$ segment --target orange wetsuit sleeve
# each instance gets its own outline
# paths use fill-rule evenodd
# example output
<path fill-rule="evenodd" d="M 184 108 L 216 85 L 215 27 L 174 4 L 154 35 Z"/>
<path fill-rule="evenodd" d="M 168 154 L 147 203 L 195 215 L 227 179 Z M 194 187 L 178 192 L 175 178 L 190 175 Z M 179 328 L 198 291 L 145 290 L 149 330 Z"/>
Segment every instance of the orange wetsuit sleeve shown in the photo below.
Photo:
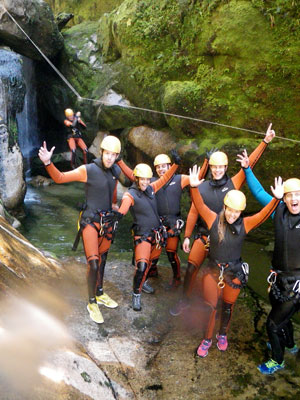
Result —
<path fill-rule="evenodd" d="M 252 216 L 246 217 L 244 219 L 244 224 L 246 233 L 247 233 L 251 230 L 257 227 L 267 220 L 272 213 L 274 212 L 280 201 L 279 199 L 273 198 L 261 211 L 257 213 Z"/>
<path fill-rule="evenodd" d="M 187 186 L 189 185 L 189 175 L 181 175 L 181 189 L 183 189 Z"/>
<path fill-rule="evenodd" d="M 250 153 L 249 160 L 249 166 L 253 169 L 259 159 L 265 150 L 268 144 L 264 141 L 263 140 L 251 154 Z M 245 182 L 245 174 L 242 168 L 232 179 L 232 183 L 233 183 L 235 189 L 240 189 L 241 187 Z"/>
<path fill-rule="evenodd" d="M 194 204 L 192 202 L 187 218 L 185 232 L 184 237 L 186 237 L 190 238 L 190 236 L 191 236 L 195 226 L 198 219 L 198 212 Z"/>
<path fill-rule="evenodd" d="M 65 126 L 70 127 L 72 124 L 72 122 L 66 119 L 65 121 L 64 119 L 64 122 Z"/>
<path fill-rule="evenodd" d="M 153 188 L 155 193 L 163 187 L 171 178 L 175 173 L 178 168 L 178 165 L 176 164 L 172 164 L 172 165 L 167 171 L 164 175 L 157 180 L 151 183 L 152 188 Z"/>
<path fill-rule="evenodd" d="M 127 166 L 123 160 L 121 160 L 117 162 L 117 164 L 121 169 L 124 174 L 129 180 L 133 182 L 135 179 L 134 175 L 133 174 L 133 170 L 129 167 Z"/>
<path fill-rule="evenodd" d="M 192 189 L 191 187 L 191 194 L 193 202 L 198 212 L 202 218 L 206 223 L 206 224 L 209 230 L 210 229 L 217 216 L 217 214 L 210 209 L 204 202 L 202 196 L 201 196 L 197 187 L 193 187 Z"/>
<path fill-rule="evenodd" d="M 112 203 L 115 204 L 117 203 L 117 186 L 118 180 L 115 185 L 115 187 L 113 193 Z"/>
<path fill-rule="evenodd" d="M 74 170 L 62 173 L 55 167 L 53 163 L 51 163 L 51 164 L 45 167 L 48 173 L 55 183 L 61 184 L 64 183 L 77 181 L 85 183 L 87 182 L 87 174 L 86 167 L 83 165 L 79 167 Z"/>
<path fill-rule="evenodd" d="M 82 126 L 86 128 L 86 125 L 80 118 L 79 122 Z"/>
<path fill-rule="evenodd" d="M 118 211 L 124 215 L 129 211 L 130 207 L 134 205 L 134 200 L 132 196 L 131 196 L 129 192 L 125 192 L 123 196 L 122 201 L 120 207 Z"/>
<path fill-rule="evenodd" d="M 201 168 L 199 172 L 198 178 L 201 179 L 203 179 L 205 176 L 207 172 L 208 166 L 208 161 L 209 160 L 205 159 Z M 181 187 L 182 189 L 189 185 L 189 175 L 181 175 Z"/>

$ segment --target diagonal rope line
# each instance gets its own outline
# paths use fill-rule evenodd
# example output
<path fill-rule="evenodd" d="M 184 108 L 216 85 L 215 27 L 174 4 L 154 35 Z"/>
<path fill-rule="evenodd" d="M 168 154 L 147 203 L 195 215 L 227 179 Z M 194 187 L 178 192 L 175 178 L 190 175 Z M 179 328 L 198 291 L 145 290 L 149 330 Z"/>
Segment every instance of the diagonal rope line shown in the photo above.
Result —
<path fill-rule="evenodd" d="M 53 69 L 65 83 L 76 96 L 80 101 L 84 100 L 93 102 L 108 106 L 124 108 L 153 113 L 176 118 L 189 120 L 222 127 L 256 134 L 265 136 L 265 132 L 258 131 L 250 129 L 243 128 L 217 122 L 205 120 L 197 118 L 171 113 L 146 108 L 138 107 L 126 104 L 112 104 L 101 100 L 91 99 L 93 98 L 82 97 L 65 77 L 55 66 L 50 60 L 40 49 L 32 40 L 14 18 L 5 7 L 3 7 L 5 11 L 32 44 Z M 275 138 L 292 142 L 296 143 L 300 143 L 300 141 L 295 139 L 288 138 L 276 135 Z"/>

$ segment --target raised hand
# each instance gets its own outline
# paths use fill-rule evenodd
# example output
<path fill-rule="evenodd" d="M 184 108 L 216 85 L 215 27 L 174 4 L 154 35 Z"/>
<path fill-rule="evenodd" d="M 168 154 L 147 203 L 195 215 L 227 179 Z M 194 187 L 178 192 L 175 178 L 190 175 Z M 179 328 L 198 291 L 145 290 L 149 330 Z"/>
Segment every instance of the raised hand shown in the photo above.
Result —
<path fill-rule="evenodd" d="M 174 148 L 170 153 L 171 153 L 172 160 L 173 160 L 175 164 L 180 165 L 181 163 L 181 158 L 178 153 Z"/>
<path fill-rule="evenodd" d="M 249 166 L 249 160 L 248 155 L 246 149 L 244 149 L 242 153 L 243 154 L 238 154 L 237 157 L 236 161 L 241 163 L 241 167 L 246 168 L 250 167 Z"/>
<path fill-rule="evenodd" d="M 191 167 L 189 170 L 190 186 L 192 187 L 196 187 L 200 185 L 204 180 L 204 179 L 199 180 L 198 176 L 201 168 L 196 165 L 194 165 L 192 169 Z"/>
<path fill-rule="evenodd" d="M 38 155 L 40 159 L 43 163 L 45 165 L 46 165 L 50 164 L 52 155 L 55 148 L 55 146 L 54 145 L 50 151 L 48 151 L 46 143 L 46 141 L 44 141 L 43 143 L 43 147 L 42 145 L 39 150 Z"/>
<path fill-rule="evenodd" d="M 276 197 L 278 199 L 282 199 L 283 195 L 284 195 L 283 186 L 283 182 L 281 177 L 279 176 L 280 177 L 275 177 L 274 184 L 274 189 L 273 186 L 271 186 L 271 190 L 275 198 Z"/>
<path fill-rule="evenodd" d="M 270 123 L 266 132 L 266 134 L 264 140 L 266 143 L 270 143 L 275 136 L 275 132 L 276 131 L 272 130 L 272 123 Z"/>
<path fill-rule="evenodd" d="M 186 237 L 183 242 L 182 247 L 185 253 L 189 253 L 190 251 L 190 239 L 187 237 Z"/>
<path fill-rule="evenodd" d="M 206 158 L 209 160 L 211 156 L 214 152 L 218 151 L 218 148 L 212 148 L 209 150 L 206 149 Z"/>

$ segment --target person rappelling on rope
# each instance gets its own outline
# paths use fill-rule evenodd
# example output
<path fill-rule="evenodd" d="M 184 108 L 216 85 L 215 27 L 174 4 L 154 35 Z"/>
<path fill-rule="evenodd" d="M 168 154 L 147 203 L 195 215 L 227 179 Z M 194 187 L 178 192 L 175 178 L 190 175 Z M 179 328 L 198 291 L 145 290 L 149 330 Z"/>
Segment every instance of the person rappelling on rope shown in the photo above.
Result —
<path fill-rule="evenodd" d="M 82 121 L 81 117 L 81 113 L 79 110 L 75 115 L 73 109 L 68 108 L 64 111 L 66 118 L 64 121 L 64 125 L 67 127 L 68 131 L 67 141 L 71 152 L 71 168 L 74 169 L 76 168 L 76 147 L 82 148 L 84 164 L 87 164 L 87 159 L 88 149 L 85 143 L 82 138 L 81 129 L 86 129 L 86 124 Z"/>
<path fill-rule="evenodd" d="M 167 236 L 165 249 L 167 254 L 168 259 L 171 265 L 173 274 L 172 278 L 166 286 L 166 290 L 177 289 L 181 283 L 180 259 L 177 253 L 180 235 L 184 225 L 184 222 L 181 217 L 181 212 L 180 205 L 183 189 L 189 185 L 189 175 L 175 174 L 169 180 L 156 194 L 158 213 L 167 232 Z M 155 182 L 165 174 L 171 168 L 171 161 L 168 155 L 164 154 L 158 154 L 154 160 L 154 166 L 158 177 L 152 178 L 150 182 Z M 157 265 L 159 257 L 153 259 L 148 275 L 148 277 L 156 277 L 158 274 Z M 201 169 L 199 179 L 202 179 L 206 174 L 208 167 L 208 159 L 205 160 Z"/>
<path fill-rule="evenodd" d="M 283 186 L 281 177 L 275 178 L 275 185 L 271 189 L 274 196 L 260 212 L 248 217 L 243 217 L 242 213 L 246 207 L 246 197 L 241 191 L 234 189 L 228 191 L 224 198 L 222 211 L 217 213 L 210 209 L 205 203 L 198 189 L 201 182 L 198 178 L 199 171 L 195 165 L 190 172 L 190 181 L 192 200 L 197 211 L 205 221 L 210 239 L 210 246 L 208 264 L 203 271 L 202 289 L 204 301 L 209 307 L 208 324 L 206 330 L 205 337 L 201 342 L 197 350 L 198 357 L 206 357 L 211 346 L 215 324 L 216 312 L 221 299 L 220 326 L 217 335 L 217 346 L 220 351 L 226 351 L 228 346 L 227 335 L 234 305 L 242 288 L 247 284 L 249 272 L 249 265 L 242 260 L 241 255 L 244 239 L 249 232 L 263 223 L 276 209 L 283 194 Z"/>
<path fill-rule="evenodd" d="M 76 238 L 82 237 L 84 249 L 87 261 L 87 280 L 89 301 L 87 307 L 91 319 L 98 324 L 105 322 L 97 304 L 110 308 L 116 308 L 119 304 L 112 299 L 103 291 L 103 283 L 105 266 L 108 253 L 111 244 L 120 218 L 123 215 L 117 212 L 116 193 L 117 182 L 119 181 L 126 186 L 130 186 L 130 180 L 122 172 L 119 166 L 115 163 L 121 151 L 121 145 L 120 141 L 117 137 L 109 135 L 104 138 L 101 143 L 100 157 L 96 159 L 91 163 L 87 165 L 82 165 L 74 170 L 62 173 L 51 163 L 51 158 L 55 147 L 48 151 L 45 141 L 39 151 L 39 157 L 45 166 L 47 171 L 54 182 L 59 184 L 77 181 L 85 184 L 86 199 L 81 211 L 79 225 L 80 223 L 79 234 Z M 129 174 L 132 181 L 134 180 L 134 176 Z"/>
<path fill-rule="evenodd" d="M 283 184 L 283 190 L 284 194 L 283 199 L 272 216 L 274 222 L 275 238 L 274 250 L 272 260 L 272 265 L 270 269 L 270 273 L 267 280 L 269 285 L 269 297 L 272 308 L 267 318 L 266 326 L 269 339 L 267 346 L 272 352 L 271 358 L 258 366 L 259 371 L 264 374 L 269 375 L 281 370 L 285 367 L 284 356 L 285 351 L 292 354 L 297 354 L 299 349 L 295 343 L 293 326 L 291 318 L 300 308 L 300 193 L 300 180 L 297 178 L 289 178 Z M 245 171 L 248 186 L 251 192 L 261 205 L 267 204 L 270 200 L 271 196 L 267 193 L 250 168 L 247 154 L 244 150 L 243 155 L 239 155 L 239 160 Z"/>
<path fill-rule="evenodd" d="M 183 250 L 187 253 L 189 253 L 188 264 L 185 275 L 182 296 L 175 306 L 170 309 L 171 316 L 177 316 L 190 306 L 190 300 L 197 274 L 201 266 L 208 254 L 209 246 L 209 234 L 205 222 L 200 218 L 194 205 L 192 203 L 187 219 L 183 244 Z M 245 181 L 245 174 L 242 168 L 236 175 L 231 178 L 227 175 L 228 163 L 228 156 L 220 150 L 208 155 L 209 159 L 209 167 L 211 175 L 210 179 L 204 182 L 198 189 L 206 205 L 212 210 L 218 214 L 223 208 L 223 200 L 228 191 L 232 189 L 240 189 Z M 249 157 L 251 167 L 253 168 L 269 144 L 275 136 L 275 132 L 272 128 L 272 124 L 269 124 L 264 139 L 252 153 Z M 190 238 L 197 222 L 197 231 L 191 249 L 190 246 Z"/>
<path fill-rule="evenodd" d="M 154 293 L 154 289 L 145 281 L 153 258 L 154 260 L 161 251 L 161 247 L 165 246 L 167 237 L 167 232 L 160 219 L 157 207 L 157 200 L 155 194 L 169 181 L 176 171 L 180 162 L 180 159 L 176 151 L 171 151 L 175 162 L 161 178 L 151 183 L 151 179 L 153 175 L 151 167 L 146 164 L 139 164 L 134 168 L 133 173 L 135 180 L 133 184 L 123 196 L 119 211 L 123 216 L 130 210 L 133 217 L 134 251 L 135 257 L 135 272 L 133 282 L 132 307 L 135 311 L 141 311 L 141 292 L 146 283 L 147 293 Z"/>

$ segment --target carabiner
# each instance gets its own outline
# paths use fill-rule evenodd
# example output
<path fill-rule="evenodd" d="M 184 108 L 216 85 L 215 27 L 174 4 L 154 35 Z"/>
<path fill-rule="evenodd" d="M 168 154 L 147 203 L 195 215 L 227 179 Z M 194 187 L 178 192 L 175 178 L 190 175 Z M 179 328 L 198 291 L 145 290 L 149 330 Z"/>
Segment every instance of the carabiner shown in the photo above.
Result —
<path fill-rule="evenodd" d="M 297 280 L 294 285 L 293 288 L 293 292 L 298 293 L 300 293 L 300 280 Z"/>
<path fill-rule="evenodd" d="M 268 293 L 270 293 L 271 289 L 273 284 L 275 284 L 277 277 L 277 273 L 275 271 L 271 270 L 269 271 L 271 271 L 268 277 L 267 276 L 267 281 L 269 284 L 268 290 L 267 288 Z"/>
<path fill-rule="evenodd" d="M 224 276 L 224 266 L 221 266 L 220 268 L 219 281 L 217 285 L 220 289 L 223 289 L 225 287 Z"/>

